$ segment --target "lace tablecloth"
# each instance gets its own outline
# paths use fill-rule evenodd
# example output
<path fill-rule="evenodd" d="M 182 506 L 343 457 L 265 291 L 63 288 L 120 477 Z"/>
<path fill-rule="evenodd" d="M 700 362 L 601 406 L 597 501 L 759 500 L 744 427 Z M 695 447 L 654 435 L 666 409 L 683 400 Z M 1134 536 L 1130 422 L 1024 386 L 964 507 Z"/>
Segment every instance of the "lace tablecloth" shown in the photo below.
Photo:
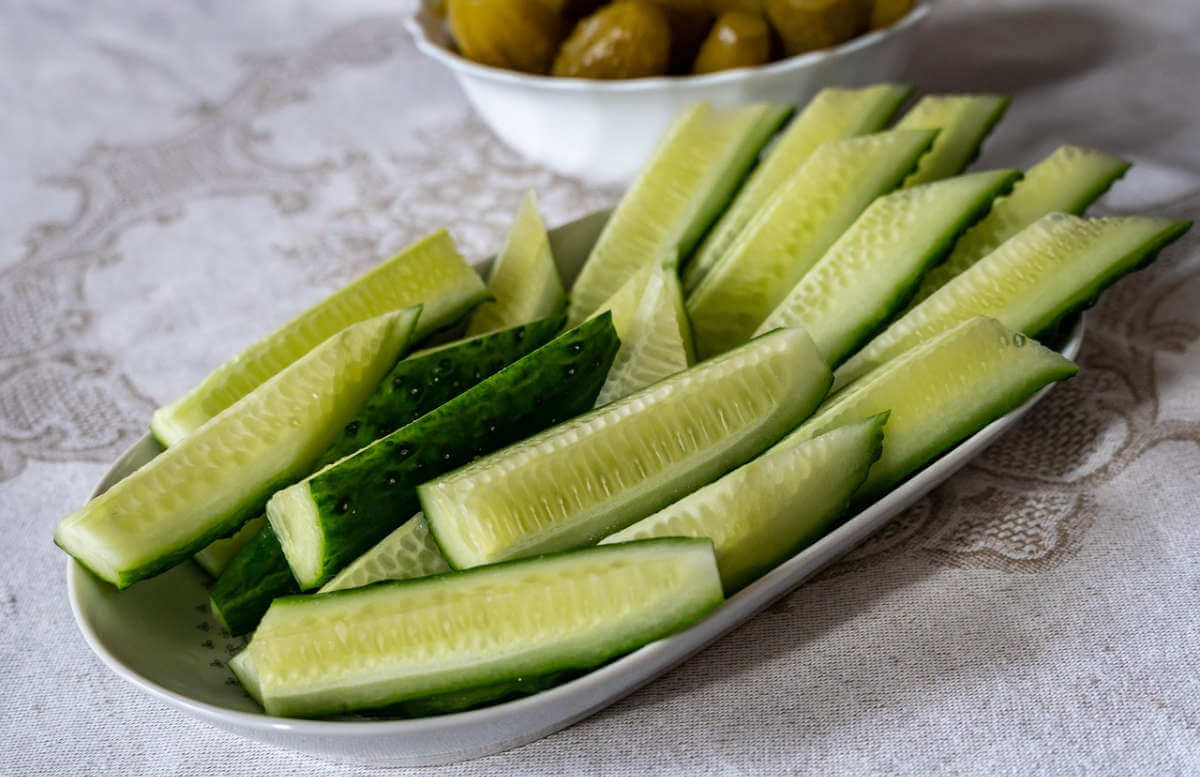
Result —
<path fill-rule="evenodd" d="M 114 456 L 142 433 L 148 414 L 242 345 L 416 236 L 445 224 L 475 258 L 494 249 L 524 189 L 537 188 L 551 224 L 607 204 L 616 197 L 522 164 L 480 125 L 447 75 L 415 52 L 402 29 L 401 8 L 391 2 L 179 3 L 49 0 L 9 4 L 0 15 L 0 140 L 0 735 L 0 773 L 19 775 L 338 775 L 362 773 L 240 740 L 190 719 L 120 681 L 91 655 L 71 620 L 64 589 L 64 557 L 49 541 L 58 518 L 81 503 Z M 1185 774 L 1200 770 L 1200 239 L 1194 233 L 1151 268 L 1121 282 L 1090 315 L 1081 376 L 1061 387 L 986 455 L 823 575 L 660 681 L 578 725 L 521 749 L 439 772 L 473 775 L 558 774 Z M 1192 0 L 1074 4 L 947 3 L 936 8 L 907 77 L 924 90 L 1012 91 L 1016 101 L 984 153 L 983 165 L 1027 165 L 1067 140 L 1120 153 L 1137 163 L 1101 207 L 1193 218 L 1200 209 L 1200 7 Z"/>

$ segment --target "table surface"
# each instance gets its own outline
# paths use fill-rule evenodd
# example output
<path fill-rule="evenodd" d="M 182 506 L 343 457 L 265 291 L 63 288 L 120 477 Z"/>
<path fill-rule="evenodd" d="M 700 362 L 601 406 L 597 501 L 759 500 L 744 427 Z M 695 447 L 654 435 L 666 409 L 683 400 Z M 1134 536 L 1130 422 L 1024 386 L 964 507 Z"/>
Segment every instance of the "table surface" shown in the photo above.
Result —
<path fill-rule="evenodd" d="M 615 196 L 528 166 L 487 134 L 447 75 L 413 51 L 396 2 L 176 3 L 54 0 L 8 6 L 0 17 L 0 144 L 0 625 L 0 773 L 23 775 L 363 774 L 231 737 L 166 707 L 115 677 L 90 654 L 71 619 L 64 588 L 64 557 L 50 542 L 57 518 L 81 504 L 110 461 L 140 434 L 154 406 L 174 397 L 235 350 L 392 251 L 435 227 L 448 226 L 467 255 L 481 258 L 497 245 L 524 189 L 536 188 L 552 225 L 614 201 Z M 1200 774 L 1200 627 L 1200 238 L 1192 234 L 1151 268 L 1121 281 L 1091 314 L 1080 376 L 1060 388 L 986 455 L 827 572 L 668 676 L 581 724 L 513 752 L 430 773 L 479 774 Z M 1099 209 L 1192 218 L 1200 209 L 1200 7 L 1192 0 L 1081 3 L 948 2 L 935 9 L 907 78 L 924 90 L 1001 91 L 1016 95 L 1008 117 L 988 143 L 980 166 L 1026 166 L 1065 141 L 1122 153 L 1137 164 Z"/>

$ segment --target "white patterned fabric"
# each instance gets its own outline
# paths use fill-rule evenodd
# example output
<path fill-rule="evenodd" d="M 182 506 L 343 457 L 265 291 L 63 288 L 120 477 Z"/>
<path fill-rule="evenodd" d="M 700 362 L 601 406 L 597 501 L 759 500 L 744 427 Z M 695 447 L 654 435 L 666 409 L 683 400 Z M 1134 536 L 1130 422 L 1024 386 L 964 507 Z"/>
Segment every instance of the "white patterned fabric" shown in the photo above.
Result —
<path fill-rule="evenodd" d="M 330 765 L 227 735 L 165 706 L 116 677 L 90 653 L 72 620 L 65 594 L 63 554 L 50 543 L 56 520 L 83 502 L 110 461 L 143 431 L 153 407 L 178 395 L 229 354 L 400 246 L 443 224 L 475 259 L 495 249 L 524 189 L 535 187 L 551 225 L 611 203 L 615 196 L 528 166 L 499 144 L 475 119 L 448 74 L 416 53 L 402 28 L 403 6 L 381 1 L 236 3 L 31 0 L 5 4 L 0 21 L 0 621 L 0 773 L 15 775 L 351 775 L 377 772 Z M 1090 315 L 1080 377 L 1061 387 L 984 456 L 833 568 L 669 675 L 578 725 L 510 753 L 425 773 L 477 775 L 1073 774 L 1156 775 L 1200 773 L 1200 269 L 1200 235 L 1191 234 L 1152 267 L 1118 283 Z M 923 90 L 1004 91 L 1016 98 L 978 165 L 1024 167 L 1065 142 L 1096 146 L 1137 162 L 1099 209 L 1194 218 L 1200 210 L 1200 6 L 1193 0 L 1020 3 L 982 1 L 939 4 L 906 77 Z"/>

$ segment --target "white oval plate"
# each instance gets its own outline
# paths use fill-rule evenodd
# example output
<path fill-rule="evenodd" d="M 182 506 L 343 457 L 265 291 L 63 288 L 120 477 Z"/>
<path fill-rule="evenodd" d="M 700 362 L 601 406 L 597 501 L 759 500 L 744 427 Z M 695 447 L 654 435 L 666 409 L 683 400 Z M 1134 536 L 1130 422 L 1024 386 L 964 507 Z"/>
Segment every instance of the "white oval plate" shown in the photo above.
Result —
<path fill-rule="evenodd" d="M 993 422 L 865 510 L 725 602 L 707 618 L 683 632 L 644 647 L 570 682 L 532 696 L 472 711 L 419 719 L 360 718 L 332 720 L 287 719 L 265 715 L 241 689 L 225 664 L 245 643 L 222 632 L 209 613 L 206 576 L 195 564 L 185 564 L 119 593 L 71 561 L 68 570 L 68 593 L 77 623 L 93 651 L 111 670 L 148 693 L 211 724 L 249 738 L 338 762 L 373 765 L 436 765 L 480 757 L 531 742 L 594 713 L 659 676 L 748 619 L 853 548 L 980 453 L 1044 396 L 1049 386 L 1019 408 Z M 608 215 L 596 213 L 551 231 L 552 242 L 567 284 L 573 280 Z M 147 435 L 120 457 L 98 485 L 97 495 L 151 459 L 162 449 Z M 1077 318 L 1060 351 L 1074 359 L 1083 340 L 1083 318 Z"/>

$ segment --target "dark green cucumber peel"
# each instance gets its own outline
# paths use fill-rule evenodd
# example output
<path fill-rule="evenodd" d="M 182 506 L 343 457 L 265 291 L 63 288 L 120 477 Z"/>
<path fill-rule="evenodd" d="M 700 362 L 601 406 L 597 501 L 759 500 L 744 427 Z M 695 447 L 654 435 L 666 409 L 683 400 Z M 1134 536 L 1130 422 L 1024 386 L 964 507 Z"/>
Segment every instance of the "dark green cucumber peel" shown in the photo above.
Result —
<path fill-rule="evenodd" d="M 535 694 L 575 678 L 584 673 L 580 670 L 566 670 L 542 675 L 535 675 L 458 691 L 404 701 L 379 710 L 374 714 L 361 717 L 372 720 L 379 719 L 380 715 L 408 718 L 447 714 L 500 703 Z"/>
<path fill-rule="evenodd" d="M 441 405 L 550 340 L 562 327 L 566 313 L 560 315 L 452 344 L 398 361 L 364 406 L 317 462 L 314 471 L 341 459 Z M 209 592 L 212 611 L 233 635 L 252 632 L 274 598 L 299 591 L 277 537 L 268 524 L 233 559 Z"/>
<path fill-rule="evenodd" d="M 219 622 L 233 635 L 247 634 L 255 628 L 273 600 L 282 596 L 299 593 L 300 589 L 293 577 L 275 533 L 267 522 L 254 538 L 235 555 L 226 569 L 217 579 L 210 591 L 210 606 Z"/>
<path fill-rule="evenodd" d="M 420 509 L 415 486 L 591 408 L 620 344 L 607 312 L 567 332 L 435 410 L 300 484 L 316 507 L 317 530 L 323 539 L 318 578 L 311 586 L 321 585 Z"/>
<path fill-rule="evenodd" d="M 355 452 L 450 400 L 549 341 L 561 330 L 565 320 L 565 312 L 556 316 L 458 342 L 399 361 L 339 437 L 320 458 L 314 471 Z"/>

